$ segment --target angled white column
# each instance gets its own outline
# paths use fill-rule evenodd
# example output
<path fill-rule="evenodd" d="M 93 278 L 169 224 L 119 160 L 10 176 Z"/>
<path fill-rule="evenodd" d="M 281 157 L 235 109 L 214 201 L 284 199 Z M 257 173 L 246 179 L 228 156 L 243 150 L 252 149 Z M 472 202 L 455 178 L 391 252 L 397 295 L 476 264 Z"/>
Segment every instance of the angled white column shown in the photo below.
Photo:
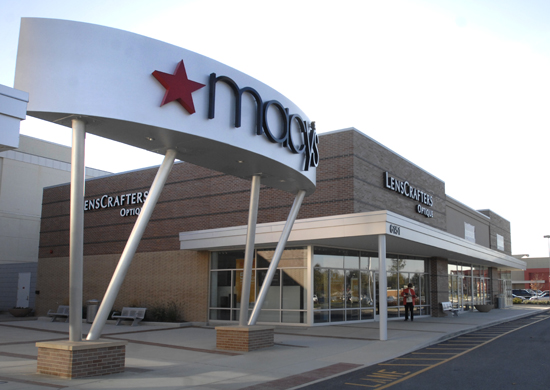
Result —
<path fill-rule="evenodd" d="M 100 336 L 119 291 L 146 227 L 152 214 L 175 160 L 176 154 L 176 150 L 170 149 L 166 153 L 164 160 L 157 173 L 146 200 L 138 217 L 120 259 L 91 328 L 86 340 L 97 340 Z"/>
<path fill-rule="evenodd" d="M 257 299 L 250 319 L 247 325 L 255 325 L 268 292 L 270 286 L 277 269 L 280 260 L 293 226 L 298 214 L 303 200 L 305 196 L 305 191 L 299 191 L 295 199 L 284 227 L 273 257 Z"/>
<path fill-rule="evenodd" d="M 69 308 L 70 312 L 69 321 L 69 341 L 82 341 L 82 335 L 83 268 L 84 216 L 84 197 L 85 175 L 85 123 L 80 119 L 72 119 L 72 126 L 71 172 L 70 203 L 70 242 L 69 299 Z"/>
<path fill-rule="evenodd" d="M 239 326 L 246 326 L 248 322 L 248 312 L 250 292 L 252 272 L 252 266 L 254 254 L 254 248 L 259 199 L 260 183 L 260 175 L 255 175 L 252 179 L 250 203 L 249 208 L 248 226 L 247 230 L 245 256 L 244 263 L 242 287 L 241 296 L 239 322 Z"/>
<path fill-rule="evenodd" d="M 387 309 L 387 282 L 386 259 L 386 235 L 378 235 L 378 253 L 380 265 L 379 276 L 379 332 L 381 341 L 385 341 L 388 339 L 387 332 L 387 320 L 388 316 Z"/>

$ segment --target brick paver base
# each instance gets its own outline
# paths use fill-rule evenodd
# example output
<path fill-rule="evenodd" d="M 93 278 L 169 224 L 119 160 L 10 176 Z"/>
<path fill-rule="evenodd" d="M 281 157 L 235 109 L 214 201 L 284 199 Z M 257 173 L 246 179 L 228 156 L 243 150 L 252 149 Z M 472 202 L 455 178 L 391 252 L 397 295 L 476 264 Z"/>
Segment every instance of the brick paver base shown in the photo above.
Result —
<path fill-rule="evenodd" d="M 39 342 L 35 344 L 38 348 L 37 369 L 37 373 L 71 379 L 84 377 L 105 375 L 124 372 L 125 362 L 125 351 L 126 341 L 111 341 L 99 340 L 97 341 L 83 341 L 79 342 L 63 341 Z"/>
<path fill-rule="evenodd" d="M 216 347 L 223 350 L 242 351 L 246 352 L 261 348 L 270 347 L 274 345 L 274 328 L 265 326 L 222 326 L 220 327 L 216 327 Z"/>

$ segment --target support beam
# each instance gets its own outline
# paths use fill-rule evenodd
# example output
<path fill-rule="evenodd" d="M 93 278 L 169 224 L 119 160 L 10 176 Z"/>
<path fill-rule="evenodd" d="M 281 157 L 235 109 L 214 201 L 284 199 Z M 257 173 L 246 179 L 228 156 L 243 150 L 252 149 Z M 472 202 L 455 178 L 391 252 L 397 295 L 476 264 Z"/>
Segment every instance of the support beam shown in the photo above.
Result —
<path fill-rule="evenodd" d="M 388 339 L 387 332 L 387 320 L 388 316 L 387 309 L 387 282 L 386 259 L 386 235 L 378 235 L 378 253 L 380 265 L 379 276 L 379 336 L 381 341 L 385 341 Z"/>
<path fill-rule="evenodd" d="M 247 325 L 255 325 L 268 292 L 270 286 L 277 269 L 280 260 L 293 226 L 298 214 L 303 200 L 305 196 L 305 191 L 301 190 L 297 194 L 282 232 L 273 257 L 260 291 L 250 319 Z"/>
<path fill-rule="evenodd" d="M 84 232 L 84 197 L 85 175 L 85 124 L 83 120 L 79 119 L 72 119 L 72 126 L 71 172 L 70 203 L 70 253 L 69 257 L 70 261 L 69 280 L 69 341 L 82 341 L 82 312 L 83 290 L 83 254 Z"/>
<path fill-rule="evenodd" d="M 252 266 L 254 254 L 254 248 L 259 199 L 260 183 L 260 175 L 255 175 L 252 179 L 250 203 L 249 208 L 248 226 L 246 240 L 246 244 L 241 295 L 239 323 L 240 326 L 246 326 L 248 322 L 248 312 L 250 292 L 252 272 Z"/>
<path fill-rule="evenodd" d="M 100 336 L 119 291 L 146 227 L 152 214 L 175 160 L 176 154 L 175 150 L 169 148 L 153 182 L 147 198 L 137 219 L 118 264 L 88 335 L 86 340 L 97 340 Z"/>

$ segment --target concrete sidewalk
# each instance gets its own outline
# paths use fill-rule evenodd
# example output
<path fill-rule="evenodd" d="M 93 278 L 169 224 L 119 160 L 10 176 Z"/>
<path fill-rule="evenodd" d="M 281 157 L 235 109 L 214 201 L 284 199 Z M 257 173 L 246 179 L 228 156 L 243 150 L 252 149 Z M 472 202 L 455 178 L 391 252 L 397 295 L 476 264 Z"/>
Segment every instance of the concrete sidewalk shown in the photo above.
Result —
<path fill-rule="evenodd" d="M 0 382 L 2 390 L 62 388 L 79 389 L 202 389 L 291 389 L 393 358 L 454 336 L 481 328 L 539 313 L 549 307 L 525 306 L 514 307 L 487 312 L 462 312 L 458 317 L 447 316 L 443 318 L 421 317 L 412 322 L 388 321 L 388 341 L 379 341 L 378 323 L 366 323 L 304 328 L 277 327 L 275 331 L 275 346 L 247 353 L 238 353 L 216 350 L 216 334 L 213 327 L 194 327 L 177 324 L 142 324 L 138 327 L 105 325 L 103 338 L 127 340 L 126 369 L 122 374 L 73 380 L 59 379 L 36 374 L 37 341 L 68 339 L 68 323 L 52 322 L 43 319 L 19 321 L 0 321 Z M 88 332 L 90 325 L 83 323 L 83 331 Z"/>

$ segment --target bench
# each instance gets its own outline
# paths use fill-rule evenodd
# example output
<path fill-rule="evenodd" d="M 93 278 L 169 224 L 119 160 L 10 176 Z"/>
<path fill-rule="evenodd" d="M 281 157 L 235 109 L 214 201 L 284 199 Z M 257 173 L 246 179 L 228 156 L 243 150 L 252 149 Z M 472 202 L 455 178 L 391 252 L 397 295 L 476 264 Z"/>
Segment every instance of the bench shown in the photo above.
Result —
<path fill-rule="evenodd" d="M 450 302 L 441 302 L 441 304 L 443 312 L 447 311 L 451 311 L 453 315 L 454 316 L 458 316 L 459 309 L 457 308 L 453 308 L 452 303 Z"/>
<path fill-rule="evenodd" d="M 117 319 L 116 326 L 117 326 L 123 321 L 133 321 L 131 326 L 135 326 L 139 324 L 144 318 L 146 310 L 146 308 L 127 307 L 123 307 L 121 314 L 116 314 L 119 312 L 114 312 L 112 316 L 113 319 Z"/>
<path fill-rule="evenodd" d="M 61 305 L 59 306 L 58 307 L 57 312 L 51 312 L 51 310 L 48 311 L 47 316 L 52 317 L 52 322 L 56 322 L 54 321 L 59 317 L 63 317 L 67 320 L 65 322 L 69 322 L 69 306 Z"/>

